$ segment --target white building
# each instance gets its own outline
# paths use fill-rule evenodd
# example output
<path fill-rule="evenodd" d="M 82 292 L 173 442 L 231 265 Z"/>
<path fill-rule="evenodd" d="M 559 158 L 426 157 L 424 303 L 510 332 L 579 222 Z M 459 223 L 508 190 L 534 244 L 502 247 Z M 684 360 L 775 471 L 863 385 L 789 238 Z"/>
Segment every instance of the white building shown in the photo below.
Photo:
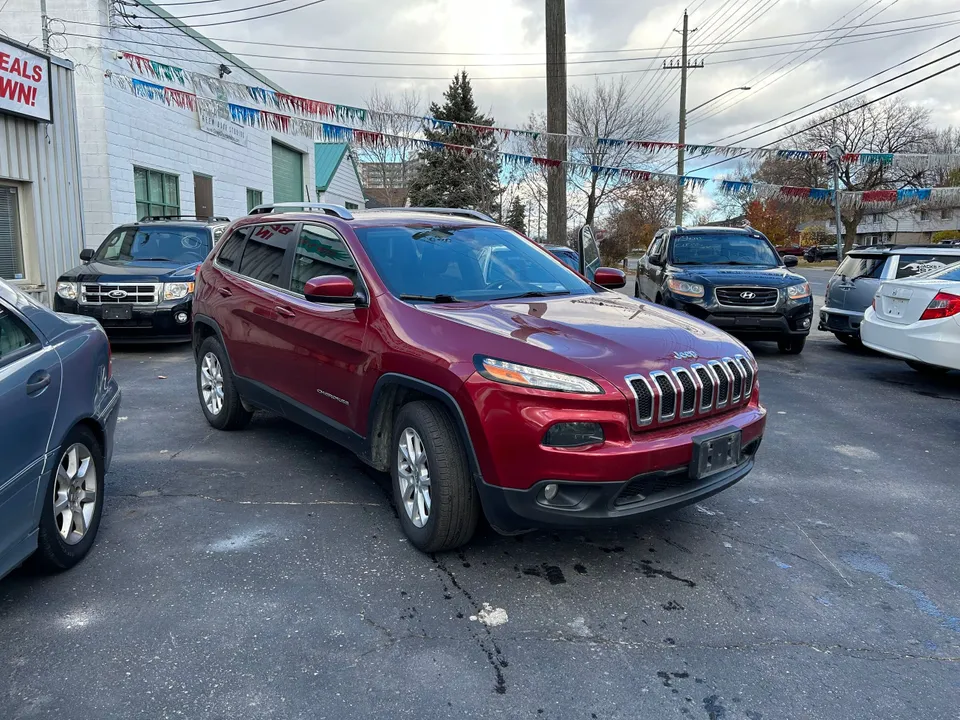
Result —
<path fill-rule="evenodd" d="M 34 52 L 0 35 L 0 278 L 16 284 L 48 304 L 60 273 L 76 264 L 82 241 L 81 187 L 73 65 L 68 61 Z"/>
<path fill-rule="evenodd" d="M 350 210 L 365 209 L 366 203 L 357 165 L 348 143 L 315 143 L 315 177 L 317 198 L 319 202 L 341 205 Z"/>
<path fill-rule="evenodd" d="M 79 67 L 76 79 L 86 246 L 95 247 L 117 225 L 151 215 L 242 216 L 253 205 L 265 202 L 313 199 L 313 140 L 231 123 L 218 134 L 202 129 L 197 111 L 172 107 L 136 96 L 111 82 L 108 73 L 135 76 L 121 52 L 145 55 L 191 72 L 214 77 L 228 75 L 229 81 L 281 91 L 276 84 L 148 0 L 121 4 L 105 0 L 46 0 L 52 48 L 67 46 L 63 53 Z M 37 0 L 7 0 L 1 27 L 21 42 L 39 44 L 43 29 Z M 62 28 L 70 35 L 57 35 Z"/>
<path fill-rule="evenodd" d="M 931 244 L 933 234 L 942 231 L 960 230 L 960 207 L 945 207 L 919 208 L 914 207 L 893 209 L 888 211 L 874 211 L 866 213 L 857 228 L 857 245 L 873 245 L 886 243 L 903 244 Z M 835 233 L 835 224 L 827 220 L 826 227 L 830 233 Z"/>

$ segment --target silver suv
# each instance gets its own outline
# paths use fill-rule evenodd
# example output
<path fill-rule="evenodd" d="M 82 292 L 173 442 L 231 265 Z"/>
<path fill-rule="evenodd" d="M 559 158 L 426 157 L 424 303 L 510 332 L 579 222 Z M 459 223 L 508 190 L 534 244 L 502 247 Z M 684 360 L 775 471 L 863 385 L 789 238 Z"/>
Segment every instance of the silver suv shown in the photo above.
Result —
<path fill-rule="evenodd" d="M 850 345 L 858 345 L 860 341 L 860 327 L 866 308 L 870 306 L 882 280 L 908 278 L 939 269 L 949 264 L 960 261 L 960 246 L 946 245 L 887 245 L 856 249 L 847 254 L 834 275 L 827 283 L 825 303 L 820 312 L 819 329 L 833 332 L 839 340 Z"/>

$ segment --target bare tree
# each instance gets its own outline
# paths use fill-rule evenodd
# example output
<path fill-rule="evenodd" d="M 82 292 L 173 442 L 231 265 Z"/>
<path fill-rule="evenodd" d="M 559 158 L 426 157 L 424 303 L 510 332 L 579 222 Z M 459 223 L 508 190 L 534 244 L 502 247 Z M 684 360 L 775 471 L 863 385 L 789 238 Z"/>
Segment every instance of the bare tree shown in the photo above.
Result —
<path fill-rule="evenodd" d="M 601 247 L 606 262 L 617 263 L 632 250 L 647 247 L 657 230 L 673 224 L 676 204 L 676 183 L 661 179 L 632 183 L 618 189 L 618 207 L 613 213 L 610 224 L 611 231 Z M 691 211 L 697 199 L 685 193 L 685 212 Z"/>
<path fill-rule="evenodd" d="M 924 152 L 935 139 L 930 125 L 928 109 L 908 104 L 898 97 L 860 108 L 862 97 L 839 103 L 810 121 L 802 128 L 798 138 L 801 145 L 806 147 L 825 148 L 835 144 L 839 145 L 845 153 L 901 153 Z M 925 181 L 926 169 L 910 169 L 894 165 L 878 163 L 873 164 L 845 163 L 841 165 L 839 178 L 843 189 L 850 191 L 863 191 L 920 186 Z M 841 209 L 845 236 L 845 250 L 850 250 L 856 239 L 856 230 L 866 212 L 862 204 Z"/>
<path fill-rule="evenodd" d="M 572 142 L 569 155 L 572 161 L 595 167 L 635 167 L 648 159 L 645 153 L 630 143 L 597 143 L 598 138 L 617 140 L 644 140 L 657 138 L 666 130 L 668 123 L 656 108 L 638 104 L 633 96 L 633 88 L 626 78 L 622 76 L 607 83 L 597 80 L 591 88 L 572 87 L 568 102 L 568 117 L 569 133 L 586 137 L 584 142 Z M 585 181 L 573 175 L 572 181 L 584 196 L 586 201 L 585 222 L 592 225 L 599 209 L 629 184 L 608 175 L 591 172 Z"/>
<path fill-rule="evenodd" d="M 364 188 L 370 196 L 388 206 L 403 206 L 407 202 L 410 183 L 417 160 L 417 151 L 404 141 L 390 136 L 415 137 L 421 131 L 422 100 L 418 90 L 407 90 L 397 95 L 383 93 L 377 87 L 364 102 L 370 111 L 365 127 L 385 135 L 382 143 L 364 147 L 359 150 L 360 159 L 370 170 L 373 188 Z"/>

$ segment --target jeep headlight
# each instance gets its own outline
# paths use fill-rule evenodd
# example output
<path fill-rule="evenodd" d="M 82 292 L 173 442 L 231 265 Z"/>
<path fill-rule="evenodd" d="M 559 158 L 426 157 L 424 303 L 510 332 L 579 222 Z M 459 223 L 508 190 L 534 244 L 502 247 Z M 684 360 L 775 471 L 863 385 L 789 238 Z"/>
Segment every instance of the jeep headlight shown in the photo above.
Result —
<path fill-rule="evenodd" d="M 603 394 L 603 389 L 589 379 L 549 370 L 509 362 L 487 357 L 478 357 L 476 361 L 478 372 L 489 380 L 509 384 L 545 390 L 585 394 Z"/>
<path fill-rule="evenodd" d="M 176 283 L 165 283 L 163 289 L 163 300 L 177 300 L 185 298 L 194 291 L 194 282 L 178 282 Z"/>
<path fill-rule="evenodd" d="M 805 282 L 800 284 L 794 285 L 787 288 L 787 294 L 790 299 L 800 299 L 810 297 L 811 293 L 809 283 Z"/>
<path fill-rule="evenodd" d="M 58 281 L 57 285 L 56 294 L 62 298 L 68 300 L 76 300 L 78 296 L 78 283 Z"/>
<path fill-rule="evenodd" d="M 703 298 L 704 294 L 704 287 L 700 284 L 673 278 L 669 278 L 666 286 L 675 294 L 691 297 Z"/>

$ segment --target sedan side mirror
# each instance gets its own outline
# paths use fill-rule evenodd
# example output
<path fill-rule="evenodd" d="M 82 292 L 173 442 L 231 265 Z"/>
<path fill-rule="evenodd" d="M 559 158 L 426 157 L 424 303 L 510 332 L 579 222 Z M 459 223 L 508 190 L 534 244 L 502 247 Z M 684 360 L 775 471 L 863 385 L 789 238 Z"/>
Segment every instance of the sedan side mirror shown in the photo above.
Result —
<path fill-rule="evenodd" d="M 626 278 L 625 273 L 615 268 L 601 267 L 595 271 L 594 280 L 596 284 L 609 289 L 615 289 L 624 287 L 626 283 Z"/>
<path fill-rule="evenodd" d="M 790 267 L 794 267 L 798 265 L 798 258 L 792 255 L 788 255 L 782 258 L 785 266 L 789 268 Z"/>
<path fill-rule="evenodd" d="M 95 250 L 87 248 L 81 250 L 79 256 L 81 260 L 86 263 L 90 261 L 94 258 L 95 254 Z"/>
<path fill-rule="evenodd" d="M 311 302 L 349 304 L 357 303 L 358 297 L 354 283 L 350 278 L 340 275 L 329 275 L 312 278 L 304 285 L 304 297 Z"/>

